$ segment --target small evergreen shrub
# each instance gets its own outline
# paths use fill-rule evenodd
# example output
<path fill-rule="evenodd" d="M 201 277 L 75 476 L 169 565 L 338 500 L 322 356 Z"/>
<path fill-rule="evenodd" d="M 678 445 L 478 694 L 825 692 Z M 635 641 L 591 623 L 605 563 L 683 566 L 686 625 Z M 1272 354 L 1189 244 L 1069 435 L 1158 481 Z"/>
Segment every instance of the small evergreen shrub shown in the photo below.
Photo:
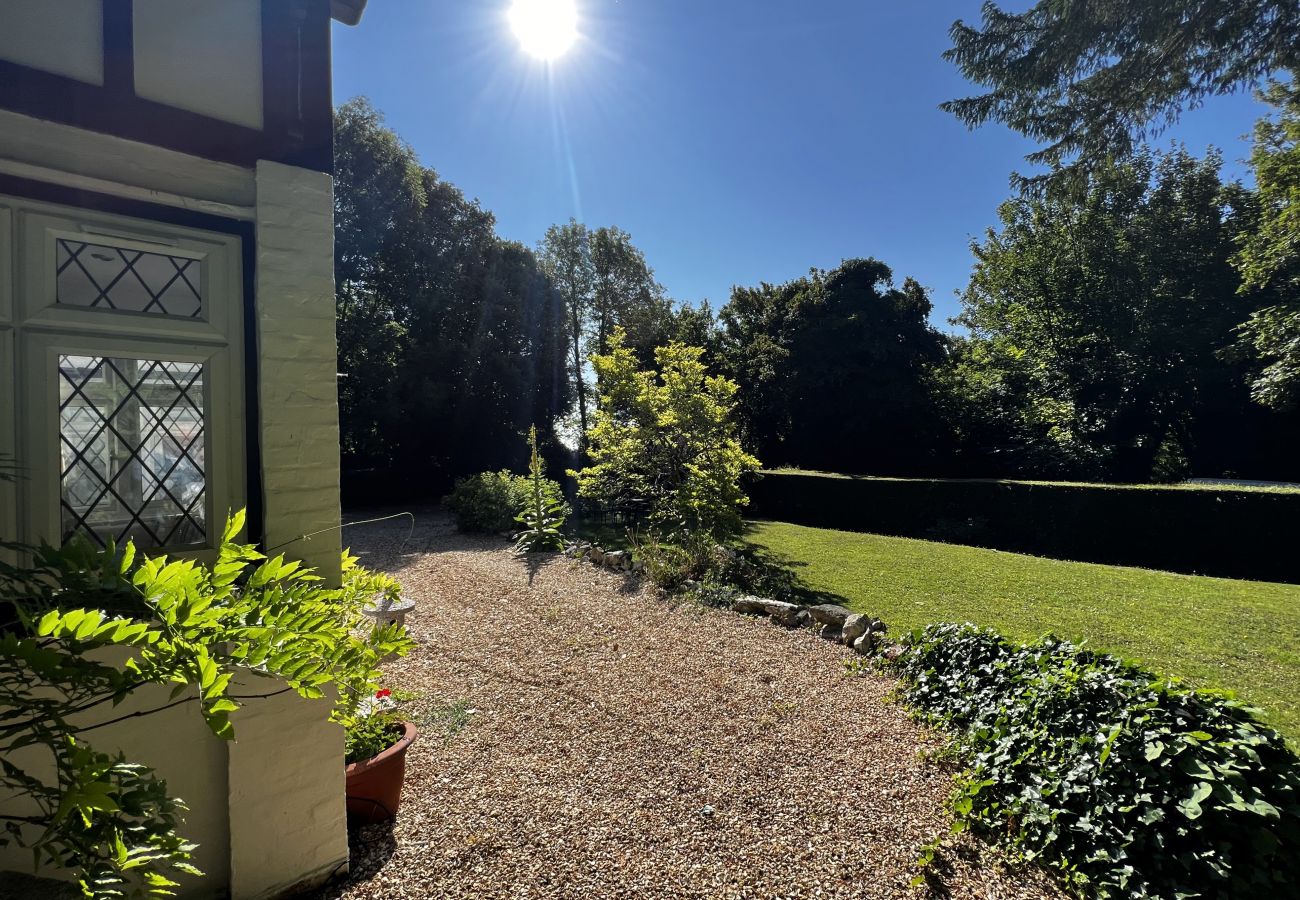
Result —
<path fill-rule="evenodd" d="M 590 464 L 569 474 L 576 479 L 580 497 L 611 509 L 645 509 L 651 531 L 676 544 L 688 533 L 713 542 L 738 535 L 743 527 L 742 512 L 749 501 L 741 486 L 741 479 L 759 468 L 759 461 L 741 447 L 734 418 L 736 383 L 722 376 L 710 375 L 703 361 L 704 349 L 676 342 L 654 349 L 655 367 L 643 370 L 635 352 L 625 344 L 625 332 L 618 327 L 609 340 L 609 352 L 590 357 L 598 382 L 598 406 L 587 435 Z"/>
<path fill-rule="evenodd" d="M 904 698 L 928 720 L 956 730 L 955 747 L 970 763 L 952 798 L 956 830 L 971 828 L 999 839 L 1015 853 L 1044 864 L 1080 895 L 1103 898 L 1300 896 L 1300 763 L 1278 734 L 1254 719 L 1255 710 L 1222 696 L 1185 688 L 1118 659 L 1051 638 L 1027 645 L 1010 644 L 993 631 L 941 623 L 910 635 L 906 651 L 890 664 L 902 676 Z"/>
<path fill-rule="evenodd" d="M 507 469 L 496 472 L 485 472 L 459 479 L 443 502 L 456 521 L 458 529 L 463 532 L 513 533 L 517 526 L 516 516 L 529 503 L 533 487 L 528 476 L 516 476 Z M 547 499 L 563 503 L 561 487 L 552 480 L 543 479 Z M 566 504 L 562 510 L 566 516 L 569 510 Z"/>

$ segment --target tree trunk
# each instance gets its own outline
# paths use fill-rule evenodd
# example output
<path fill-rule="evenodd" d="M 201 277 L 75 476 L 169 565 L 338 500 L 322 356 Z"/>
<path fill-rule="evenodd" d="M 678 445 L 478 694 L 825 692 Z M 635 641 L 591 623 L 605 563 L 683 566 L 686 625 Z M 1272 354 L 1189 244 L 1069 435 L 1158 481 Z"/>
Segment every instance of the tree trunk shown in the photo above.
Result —
<path fill-rule="evenodd" d="M 577 391 L 581 431 L 579 443 L 579 449 L 585 451 L 588 430 L 585 383 L 583 377 L 580 341 L 581 329 L 580 315 L 576 297 L 570 297 L 570 321 L 572 333 L 572 347 L 576 388 Z"/>

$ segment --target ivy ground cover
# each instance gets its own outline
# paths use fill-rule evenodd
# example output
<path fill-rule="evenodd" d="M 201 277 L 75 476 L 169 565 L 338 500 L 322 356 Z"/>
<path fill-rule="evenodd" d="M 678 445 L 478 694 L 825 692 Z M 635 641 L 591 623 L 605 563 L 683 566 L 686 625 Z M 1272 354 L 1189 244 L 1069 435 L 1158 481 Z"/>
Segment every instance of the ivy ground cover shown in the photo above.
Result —
<path fill-rule="evenodd" d="M 1300 746 L 1300 586 L 1189 576 L 1139 569 L 1053 560 L 978 548 L 766 522 L 752 524 L 747 538 L 776 557 L 790 561 L 808 588 L 841 596 L 851 608 L 883 618 L 897 634 L 937 622 L 965 621 L 994 628 L 1012 640 L 1033 641 L 1046 633 L 1129 658 L 1156 672 L 1185 678 L 1191 685 L 1229 691 L 1263 710 L 1262 719 L 1282 731 L 1293 747 Z"/>

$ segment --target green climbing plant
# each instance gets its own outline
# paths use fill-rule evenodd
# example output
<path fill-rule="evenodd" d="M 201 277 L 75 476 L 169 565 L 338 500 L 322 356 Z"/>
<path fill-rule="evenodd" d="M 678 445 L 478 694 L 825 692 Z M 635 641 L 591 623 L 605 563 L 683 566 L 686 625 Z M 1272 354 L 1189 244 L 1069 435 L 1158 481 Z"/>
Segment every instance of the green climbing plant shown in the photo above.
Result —
<path fill-rule="evenodd" d="M 289 689 L 305 698 L 322 699 L 331 683 L 338 693 L 331 716 L 342 723 L 378 685 L 380 659 L 408 651 L 411 642 L 397 626 L 359 629 L 360 609 L 392 580 L 366 570 L 345 554 L 341 588 L 327 587 L 313 571 L 281 556 L 269 557 L 237 539 L 245 525 L 242 511 L 228 519 L 212 566 L 188 559 L 138 558 L 133 545 L 95 549 L 79 538 L 61 548 L 31 548 L 31 564 L 0 563 L 0 785 L 7 800 L 0 816 L 0 845 L 17 844 L 31 850 L 36 866 L 74 870 L 86 898 L 144 897 L 171 894 L 180 875 L 201 875 L 191 860 L 195 845 L 182 836 L 186 807 L 146 763 L 94 747 L 107 725 L 191 704 L 217 739 L 232 740 L 236 733 L 230 717 L 247 702 Z M 115 716 L 114 708 L 149 685 L 170 688 L 170 696 L 150 709 Z M 236 693 L 231 684 L 266 678 L 266 690 Z"/>

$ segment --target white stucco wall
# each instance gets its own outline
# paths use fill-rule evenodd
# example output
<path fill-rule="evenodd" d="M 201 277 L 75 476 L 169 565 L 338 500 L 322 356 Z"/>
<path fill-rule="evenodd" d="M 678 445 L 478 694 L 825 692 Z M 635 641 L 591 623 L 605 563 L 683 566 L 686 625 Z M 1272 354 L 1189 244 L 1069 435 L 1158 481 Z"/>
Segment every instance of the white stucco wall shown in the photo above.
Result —
<path fill-rule="evenodd" d="M 326 174 L 267 162 L 250 171 L 0 111 L 0 171 L 83 189 L 255 221 L 255 297 L 260 416 L 247 426 L 257 432 L 261 444 L 266 546 L 315 566 L 330 580 L 337 580 L 341 547 L 333 257 L 332 179 Z M 238 742 L 226 745 L 206 732 L 194 709 L 186 707 L 153 717 L 132 719 L 95 733 L 97 749 L 123 748 L 157 768 L 193 809 L 184 833 L 201 844 L 199 862 L 209 877 L 184 880 L 186 897 L 230 896 L 234 900 L 262 900 L 347 868 L 342 731 L 328 721 L 329 703 L 287 695 L 252 702 L 234 718 Z M 0 857 L 0 868 L 30 869 L 30 855 L 14 850 Z M 11 347 L 5 327 L 0 324 L 0 374 L 7 374 Z M 239 693 L 265 692 L 268 682 L 260 678 Z M 325 531 L 307 541 L 299 535 Z M 0 400 L 0 420 L 9 416 Z M 131 702 L 149 703 L 148 693 Z"/>
<path fill-rule="evenodd" d="M 135 92 L 137 96 L 251 128 L 262 129 L 263 119 L 261 0 L 134 0 L 133 13 L 135 64 Z"/>
<path fill-rule="evenodd" d="M 262 900 L 320 884 L 334 874 L 346 873 L 349 855 L 345 809 L 344 738 L 342 727 L 327 721 L 328 701 L 307 701 L 290 693 L 250 703 L 232 717 L 237 739 L 229 748 L 228 764 L 230 823 L 230 889 L 233 900 Z"/>
<path fill-rule="evenodd" d="M 330 580 L 338 580 L 341 549 L 339 491 L 339 443 L 337 389 L 337 355 L 333 271 L 333 216 L 332 179 L 327 174 L 261 161 L 257 169 L 257 255 L 256 276 L 261 446 L 267 547 L 307 562 Z M 299 536 L 325 532 L 305 540 Z"/>
<path fill-rule="evenodd" d="M 346 872 L 348 856 L 344 795 L 343 734 L 341 727 L 328 721 L 329 700 L 304 700 L 278 680 L 245 675 L 232 682 L 231 693 L 257 699 L 244 699 L 243 708 L 232 716 L 237 740 L 229 743 L 215 737 L 205 725 L 194 702 L 86 732 L 85 738 L 100 752 L 123 752 L 129 760 L 150 766 L 189 807 L 180 834 L 199 845 L 193 859 L 205 877 L 178 876 L 178 895 L 187 900 L 228 897 L 232 900 L 265 900 L 299 887 L 317 885 L 336 872 Z M 81 718 L 86 725 L 164 706 L 172 700 L 169 688 L 149 687 L 138 691 L 116 709 L 107 705 Z M 0 869 L 66 879 L 72 874 L 33 869 L 30 852 L 14 845 L 0 849 Z M 44 778 L 52 777 L 52 767 L 36 747 L 18 753 L 12 762 Z M 4 801 L 0 808 L 19 815 L 32 811 L 14 801 Z"/>
<path fill-rule="evenodd" d="M 95 85 L 102 85 L 104 66 L 102 0 L 4 0 L 4 23 L 0 30 L 0 58 Z"/>

